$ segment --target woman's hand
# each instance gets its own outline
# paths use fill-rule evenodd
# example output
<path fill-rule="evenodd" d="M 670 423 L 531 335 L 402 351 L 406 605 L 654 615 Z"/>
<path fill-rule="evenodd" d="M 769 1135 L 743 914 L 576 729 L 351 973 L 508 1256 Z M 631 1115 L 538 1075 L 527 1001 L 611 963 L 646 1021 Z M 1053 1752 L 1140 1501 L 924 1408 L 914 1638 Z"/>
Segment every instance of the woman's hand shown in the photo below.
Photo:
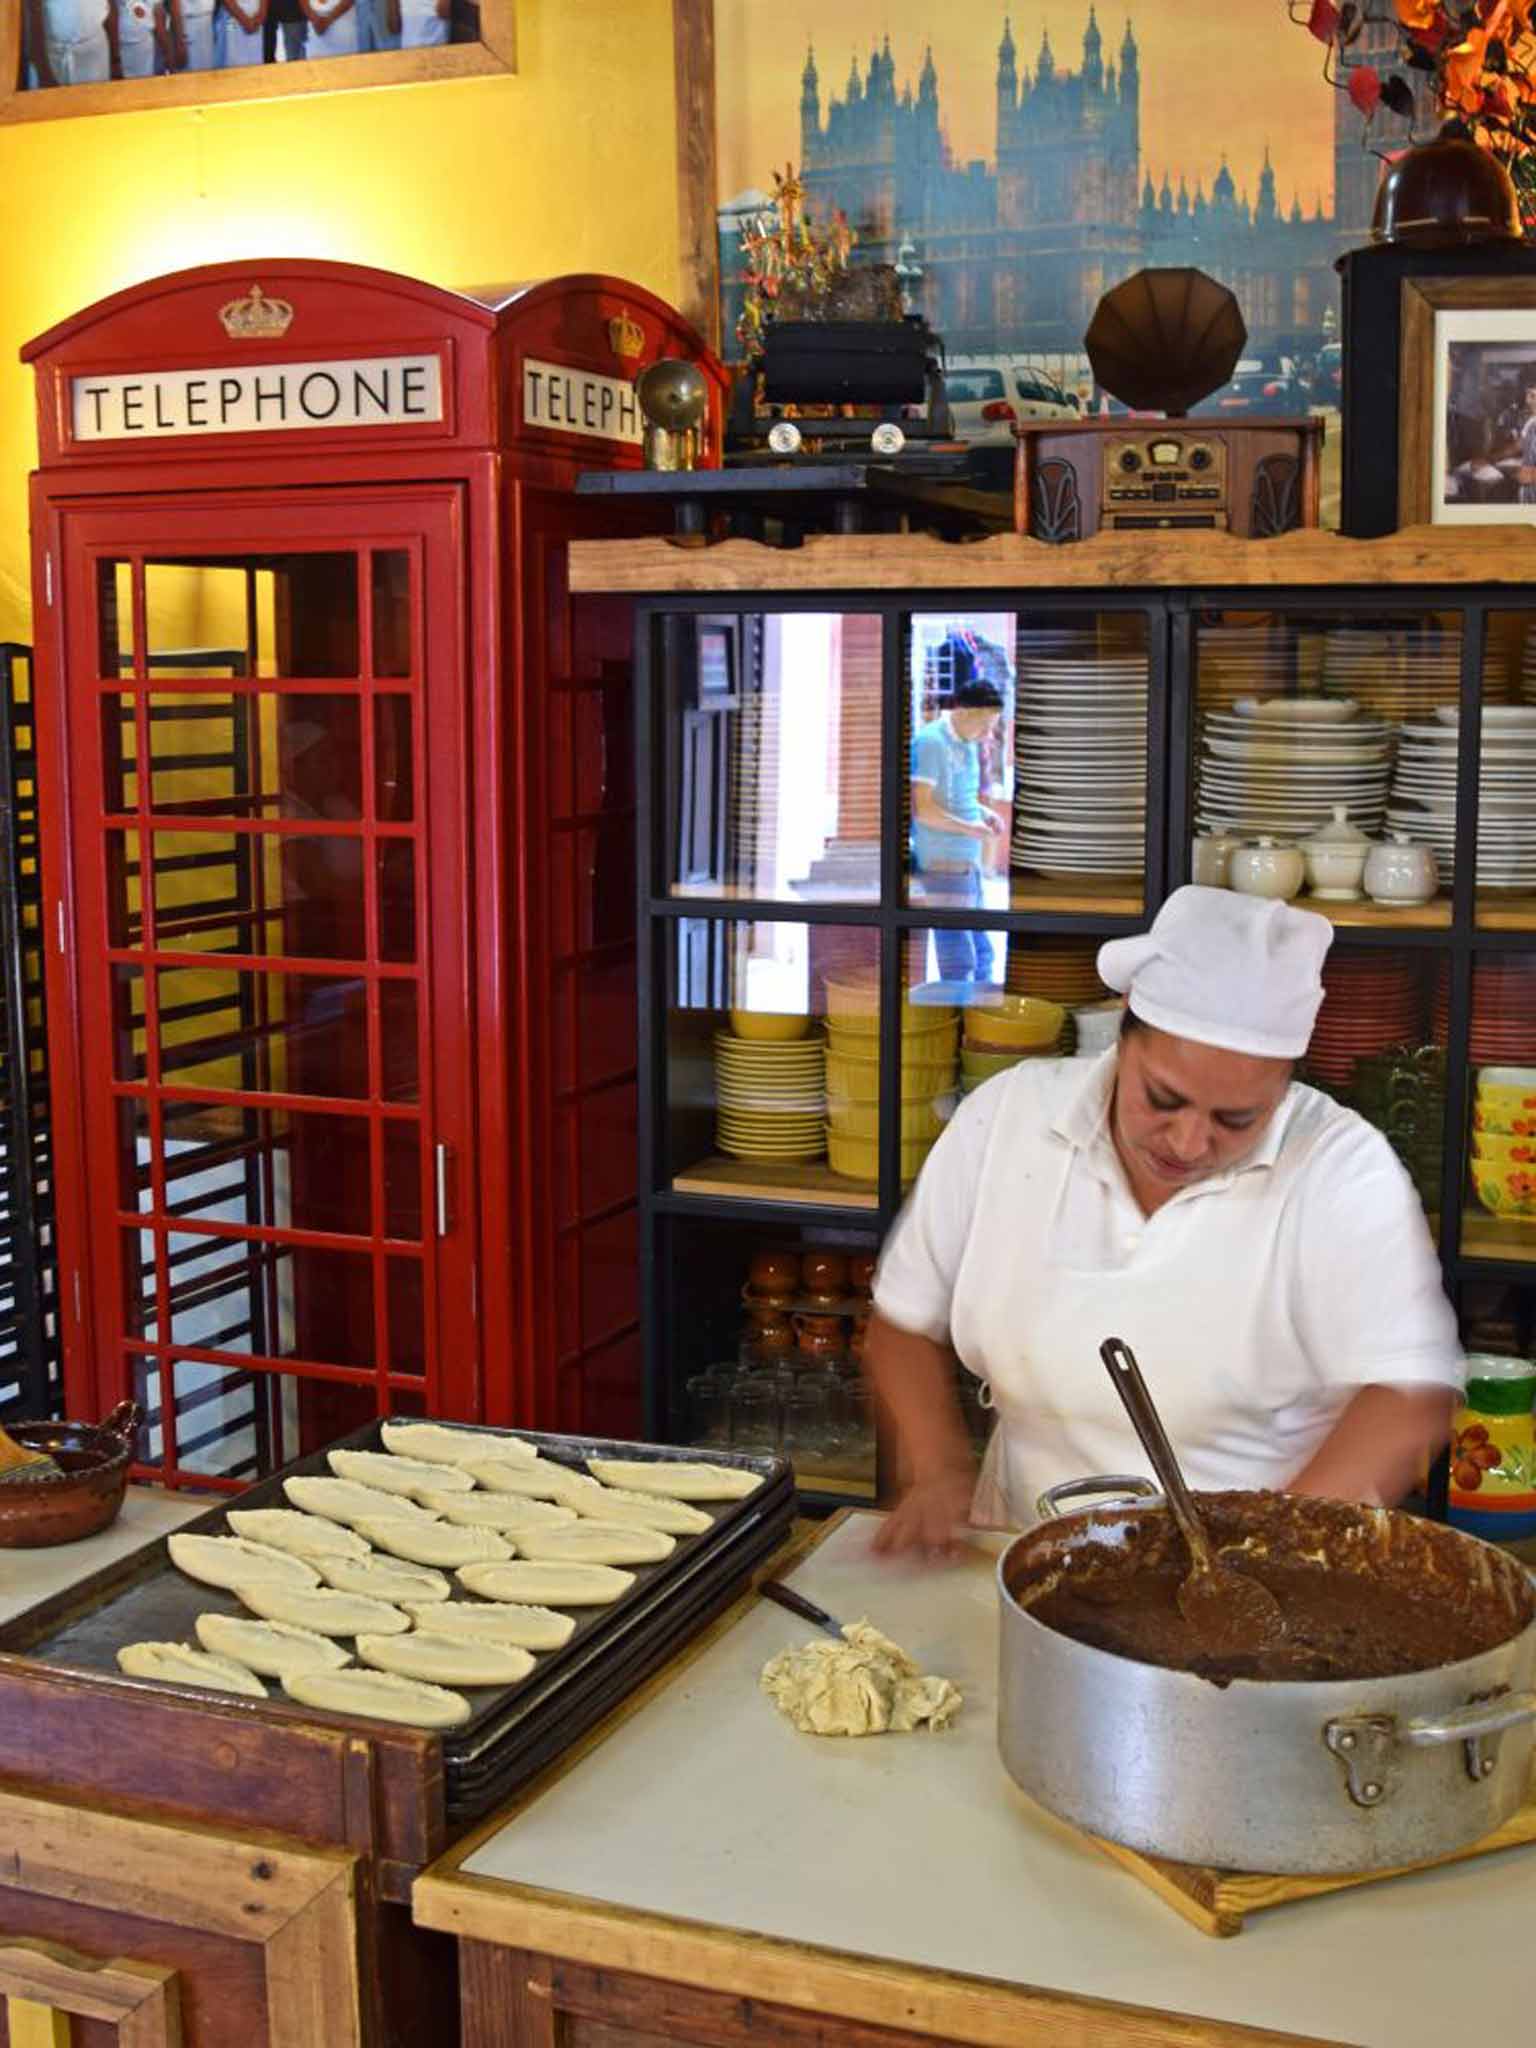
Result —
<path fill-rule="evenodd" d="M 948 1467 L 910 1484 L 894 1509 L 886 1517 L 876 1535 L 873 1547 L 880 1552 L 920 1551 L 931 1560 L 953 1562 L 959 1555 L 958 1535 L 967 1525 L 975 1480 L 974 1467 L 960 1469 Z"/>

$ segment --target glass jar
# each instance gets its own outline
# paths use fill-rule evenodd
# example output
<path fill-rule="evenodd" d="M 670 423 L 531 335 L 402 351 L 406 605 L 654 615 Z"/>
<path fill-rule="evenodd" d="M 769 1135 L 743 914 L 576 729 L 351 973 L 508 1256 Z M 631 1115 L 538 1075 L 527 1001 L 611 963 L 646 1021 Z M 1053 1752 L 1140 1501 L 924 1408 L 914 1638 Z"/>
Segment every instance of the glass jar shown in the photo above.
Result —
<path fill-rule="evenodd" d="M 1468 1356 L 1466 1395 L 1454 1418 L 1450 1457 L 1449 1517 L 1451 1524 L 1473 1535 L 1494 1540 L 1515 1540 L 1536 1535 L 1536 1360 L 1481 1352 Z"/>
<path fill-rule="evenodd" d="M 730 1443 L 733 1450 L 775 1454 L 780 1449 L 780 1391 L 776 1373 L 739 1373 L 731 1383 L 729 1397 Z"/>

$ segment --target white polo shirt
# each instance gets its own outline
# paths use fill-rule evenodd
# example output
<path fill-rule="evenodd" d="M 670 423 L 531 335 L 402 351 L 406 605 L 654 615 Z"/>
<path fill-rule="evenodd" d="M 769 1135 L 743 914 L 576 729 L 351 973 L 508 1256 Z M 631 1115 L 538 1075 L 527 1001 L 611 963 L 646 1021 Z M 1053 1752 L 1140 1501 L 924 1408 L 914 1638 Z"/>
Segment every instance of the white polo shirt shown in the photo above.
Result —
<path fill-rule="evenodd" d="M 1092 1061 L 1024 1061 L 969 1096 L 932 1152 L 880 1258 L 874 1301 L 889 1322 L 954 1346 L 963 1364 L 989 1385 L 999 1418 L 974 1508 L 978 1521 L 1029 1524 L 1045 1486 L 1088 1475 L 1150 1469 L 1098 1354 L 1105 1337 L 1121 1337 L 1135 1353 L 1190 1482 L 1196 1488 L 1284 1486 L 1307 1461 L 1363 1384 L 1462 1387 L 1464 1358 L 1422 1210 L 1409 1177 L 1379 1131 L 1317 1090 L 1293 1082 L 1254 1150 L 1235 1166 L 1182 1190 L 1149 1217 L 1130 1191 L 1107 1122 L 1118 1053 Z"/>

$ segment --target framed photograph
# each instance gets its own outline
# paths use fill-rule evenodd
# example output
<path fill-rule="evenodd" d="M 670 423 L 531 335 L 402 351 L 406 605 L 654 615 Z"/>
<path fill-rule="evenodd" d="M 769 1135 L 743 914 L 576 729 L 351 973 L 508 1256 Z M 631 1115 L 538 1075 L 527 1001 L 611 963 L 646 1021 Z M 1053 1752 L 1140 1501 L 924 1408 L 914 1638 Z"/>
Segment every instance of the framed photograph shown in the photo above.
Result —
<path fill-rule="evenodd" d="M 514 0 L 119 0 L 117 0 L 0 0 L 0 123 L 416 82 L 515 70 Z"/>
<path fill-rule="evenodd" d="M 1407 278 L 1403 281 L 1399 393 L 1399 524 L 1536 523 L 1536 276 L 1506 275 Z"/>

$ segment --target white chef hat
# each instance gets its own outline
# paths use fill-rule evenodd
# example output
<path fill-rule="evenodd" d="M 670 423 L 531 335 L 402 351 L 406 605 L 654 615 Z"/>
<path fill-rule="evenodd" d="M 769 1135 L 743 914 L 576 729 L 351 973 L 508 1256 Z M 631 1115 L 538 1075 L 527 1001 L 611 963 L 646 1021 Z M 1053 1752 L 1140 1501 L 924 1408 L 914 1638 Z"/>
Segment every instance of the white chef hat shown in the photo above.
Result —
<path fill-rule="evenodd" d="M 1180 1037 L 1250 1055 L 1297 1059 L 1306 1052 L 1324 992 L 1319 969 L 1333 937 L 1333 925 L 1321 915 L 1225 889 L 1190 885 L 1179 888 L 1163 903 L 1148 933 L 1107 942 L 1098 953 L 1098 972 L 1108 986 L 1127 995 L 1130 1010 L 1146 1024 Z"/>

